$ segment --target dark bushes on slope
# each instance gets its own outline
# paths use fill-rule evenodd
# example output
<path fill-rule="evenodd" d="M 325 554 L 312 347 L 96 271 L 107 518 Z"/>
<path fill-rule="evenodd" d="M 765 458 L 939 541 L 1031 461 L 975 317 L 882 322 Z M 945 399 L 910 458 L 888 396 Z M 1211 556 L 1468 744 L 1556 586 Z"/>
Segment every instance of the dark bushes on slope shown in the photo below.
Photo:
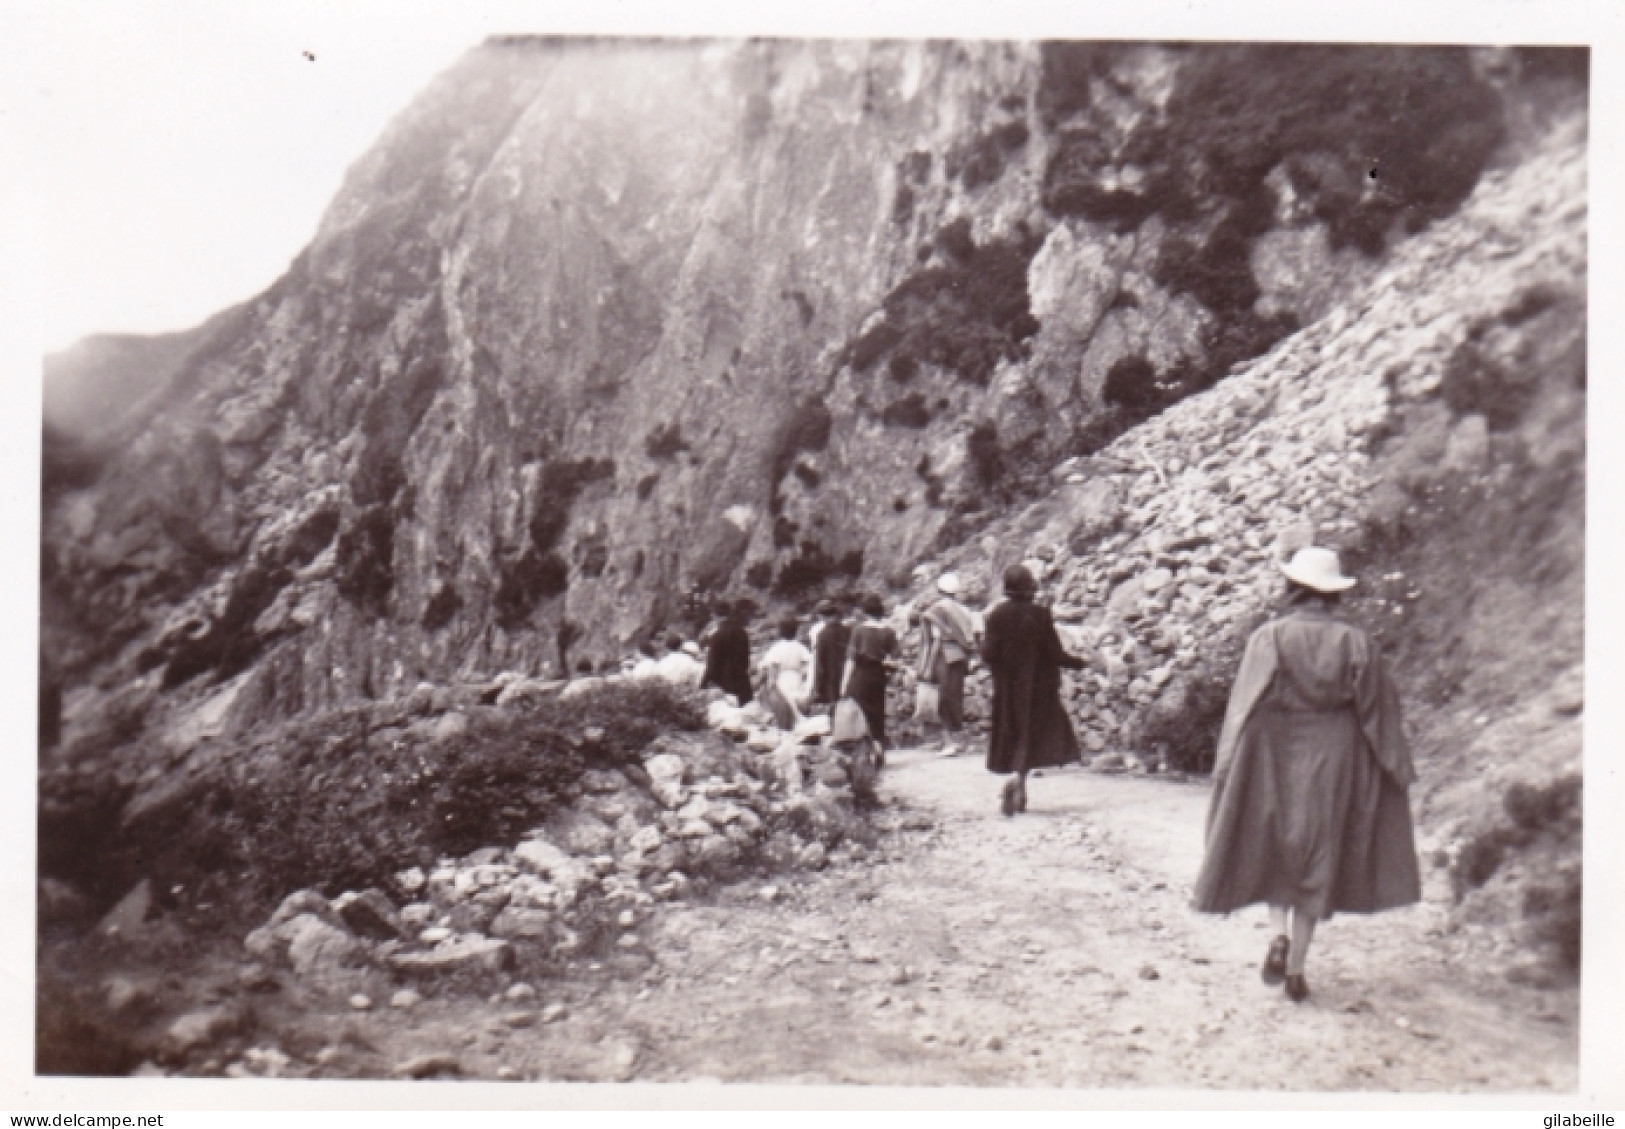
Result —
<path fill-rule="evenodd" d="M 696 701 L 661 683 L 613 684 L 568 700 L 549 698 L 528 709 L 480 707 L 468 711 L 469 727 L 461 736 L 437 741 L 369 708 L 334 711 L 242 748 L 119 829 L 96 863 L 115 891 L 145 874 L 162 890 L 181 884 L 196 903 L 212 903 L 224 923 L 245 919 L 294 889 L 313 886 L 329 894 L 386 883 L 397 870 L 490 844 L 511 844 L 564 800 L 585 768 L 637 765 L 648 743 L 663 732 L 698 729 L 703 721 Z"/>
<path fill-rule="evenodd" d="M 942 229 L 935 239 L 939 262 L 921 268 L 898 285 L 883 301 L 883 319 L 848 346 L 844 362 L 859 371 L 869 371 L 880 359 L 891 356 L 891 373 L 911 376 L 920 364 L 931 364 L 978 385 L 985 385 L 999 361 L 1020 356 L 1022 344 L 1039 329 L 1031 313 L 1026 278 L 1027 267 L 1042 241 L 1030 232 L 980 245 L 974 241 L 968 220 L 960 219 Z"/>

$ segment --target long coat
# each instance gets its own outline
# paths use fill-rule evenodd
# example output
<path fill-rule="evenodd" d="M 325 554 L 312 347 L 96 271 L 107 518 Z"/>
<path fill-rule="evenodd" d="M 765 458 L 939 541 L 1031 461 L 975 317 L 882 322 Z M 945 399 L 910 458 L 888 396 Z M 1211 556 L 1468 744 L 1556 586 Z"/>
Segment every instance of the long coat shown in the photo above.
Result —
<path fill-rule="evenodd" d="M 1365 633 L 1317 608 L 1306 608 L 1261 626 L 1248 641 L 1221 732 L 1207 827 L 1206 857 L 1195 887 L 1195 909 L 1223 913 L 1251 904 L 1291 905 L 1322 919 L 1336 912 L 1372 912 L 1419 901 L 1420 883 L 1407 791 L 1416 776 L 1404 735 L 1398 696 L 1381 663 L 1380 654 Z"/>
<path fill-rule="evenodd" d="M 988 771 L 1001 774 L 1068 763 L 1079 759 L 1079 744 L 1060 700 L 1060 669 L 1085 667 L 1085 661 L 1065 652 L 1048 609 L 1028 600 L 1012 598 L 1000 603 L 987 615 L 982 654 L 993 679 L 993 704 L 987 763 Z"/>
<path fill-rule="evenodd" d="M 750 642 L 748 634 L 741 624 L 725 621 L 715 632 L 710 639 L 702 687 L 714 686 L 735 697 L 742 706 L 754 697 L 750 666 Z"/>

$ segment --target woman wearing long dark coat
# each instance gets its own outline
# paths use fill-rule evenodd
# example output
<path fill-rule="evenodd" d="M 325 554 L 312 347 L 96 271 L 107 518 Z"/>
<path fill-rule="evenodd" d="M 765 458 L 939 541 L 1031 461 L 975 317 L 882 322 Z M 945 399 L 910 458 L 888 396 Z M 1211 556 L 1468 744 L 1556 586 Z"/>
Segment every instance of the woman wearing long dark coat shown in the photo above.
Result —
<path fill-rule="evenodd" d="M 1375 646 L 1363 631 L 1332 616 L 1339 593 L 1354 585 L 1331 550 L 1308 547 L 1282 568 L 1289 580 L 1290 613 L 1259 628 L 1248 642 L 1222 727 L 1207 826 L 1206 857 L 1195 887 L 1195 909 L 1223 914 L 1258 902 L 1269 904 L 1274 936 L 1261 971 L 1266 984 L 1284 983 L 1289 998 L 1299 1002 L 1309 994 L 1303 970 L 1316 923 L 1338 912 L 1370 913 L 1419 901 L 1420 883 L 1407 791 L 1416 776 L 1403 731 L 1399 700 Z"/>
<path fill-rule="evenodd" d="M 706 665 L 701 683 L 702 687 L 716 687 L 733 696 L 741 706 L 750 702 L 754 695 L 751 678 L 750 641 L 745 626 L 747 610 L 742 603 L 723 609 L 724 620 L 711 636 L 708 646 Z"/>
<path fill-rule="evenodd" d="M 863 711 L 871 736 L 883 752 L 886 747 L 885 724 L 888 668 L 898 647 L 895 631 L 884 623 L 885 609 L 880 596 L 870 593 L 861 602 L 862 620 L 851 632 L 848 644 L 848 657 L 844 679 L 844 695 L 853 699 Z"/>
<path fill-rule="evenodd" d="M 1048 609 L 1033 602 L 1037 586 L 1029 569 L 1017 564 L 1006 571 L 1003 580 L 1006 599 L 987 614 L 982 654 L 993 679 L 993 699 L 987 766 L 990 772 L 1017 776 L 1003 787 L 1001 809 L 1007 817 L 1026 808 L 1026 776 L 1032 769 L 1066 764 L 1080 759 L 1079 743 L 1060 700 L 1061 670 L 1084 668 L 1087 660 L 1065 652 Z"/>

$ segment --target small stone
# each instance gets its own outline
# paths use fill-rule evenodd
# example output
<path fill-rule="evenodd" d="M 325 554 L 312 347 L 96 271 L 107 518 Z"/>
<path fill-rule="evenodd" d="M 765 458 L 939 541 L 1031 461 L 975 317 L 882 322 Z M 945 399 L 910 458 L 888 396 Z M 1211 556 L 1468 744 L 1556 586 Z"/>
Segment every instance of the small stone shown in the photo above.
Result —
<path fill-rule="evenodd" d="M 637 920 L 635 914 L 632 910 L 628 909 L 622 911 L 618 916 L 617 921 L 621 928 L 630 928 L 636 925 Z"/>
<path fill-rule="evenodd" d="M 370 1010 L 372 1006 L 372 1002 L 370 998 L 364 994 L 358 993 L 351 995 L 348 1000 L 349 1006 L 354 1010 L 363 1011 Z"/>
<path fill-rule="evenodd" d="M 1145 980 L 1155 980 L 1160 979 L 1160 974 L 1154 966 L 1148 964 L 1141 967 L 1138 974 L 1140 979 Z"/>
<path fill-rule="evenodd" d="M 215 1008 L 188 1013 L 176 1019 L 169 1027 L 166 1033 L 166 1042 L 177 1052 L 186 1052 L 236 1030 L 241 1023 L 241 1015 L 233 1009 Z"/>
<path fill-rule="evenodd" d="M 396 991 L 391 997 L 391 1007 L 403 1010 L 407 1010 L 415 1006 L 422 1001 L 422 996 L 415 990 L 408 988 Z"/>
<path fill-rule="evenodd" d="M 506 999 L 515 1002 L 534 999 L 537 993 L 533 986 L 527 983 L 516 983 L 508 988 L 504 994 Z"/>
<path fill-rule="evenodd" d="M 419 935 L 419 940 L 425 944 L 438 944 L 449 939 L 452 935 L 452 931 L 448 928 L 441 926 L 435 926 L 424 929 Z"/>
<path fill-rule="evenodd" d="M 537 1013 L 529 1010 L 522 1010 L 508 1013 L 503 1017 L 503 1023 L 512 1028 L 527 1028 L 535 1025 L 538 1019 Z"/>
<path fill-rule="evenodd" d="M 998 1051 L 1003 1049 L 1004 1043 L 1001 1037 L 997 1035 L 991 1035 L 985 1040 L 984 1045 L 985 1048 L 992 1051 Z"/>
<path fill-rule="evenodd" d="M 395 1076 L 416 1079 L 421 1079 L 439 1075 L 459 1076 L 462 1072 L 460 1061 L 453 1055 L 441 1053 L 432 1053 L 415 1057 L 397 1066 L 394 1071 Z"/>
<path fill-rule="evenodd" d="M 569 1011 L 564 1004 L 555 1002 L 544 1007 L 540 1016 L 541 1022 L 545 1024 L 552 1023 L 565 1018 Z"/>
<path fill-rule="evenodd" d="M 624 935 L 618 939 L 617 944 L 619 948 L 631 950 L 638 947 L 641 943 L 640 938 L 635 934 L 629 934 Z"/>

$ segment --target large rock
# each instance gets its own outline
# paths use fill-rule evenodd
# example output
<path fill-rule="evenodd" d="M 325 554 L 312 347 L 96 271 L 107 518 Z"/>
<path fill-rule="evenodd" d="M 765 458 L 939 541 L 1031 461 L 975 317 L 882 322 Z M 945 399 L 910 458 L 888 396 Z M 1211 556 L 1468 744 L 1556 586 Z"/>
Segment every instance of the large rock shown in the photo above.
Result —
<path fill-rule="evenodd" d="M 347 990 L 363 977 L 368 955 L 366 947 L 353 935 L 335 928 L 313 914 L 302 914 L 278 927 L 278 933 L 286 939 L 286 958 L 299 978 L 320 989 L 337 992 Z"/>
<path fill-rule="evenodd" d="M 480 936 L 457 936 L 440 943 L 429 951 L 406 951 L 391 953 L 387 960 L 390 967 L 406 976 L 432 976 L 472 967 L 493 972 L 505 970 L 513 960 L 512 945 L 504 939 Z"/>

